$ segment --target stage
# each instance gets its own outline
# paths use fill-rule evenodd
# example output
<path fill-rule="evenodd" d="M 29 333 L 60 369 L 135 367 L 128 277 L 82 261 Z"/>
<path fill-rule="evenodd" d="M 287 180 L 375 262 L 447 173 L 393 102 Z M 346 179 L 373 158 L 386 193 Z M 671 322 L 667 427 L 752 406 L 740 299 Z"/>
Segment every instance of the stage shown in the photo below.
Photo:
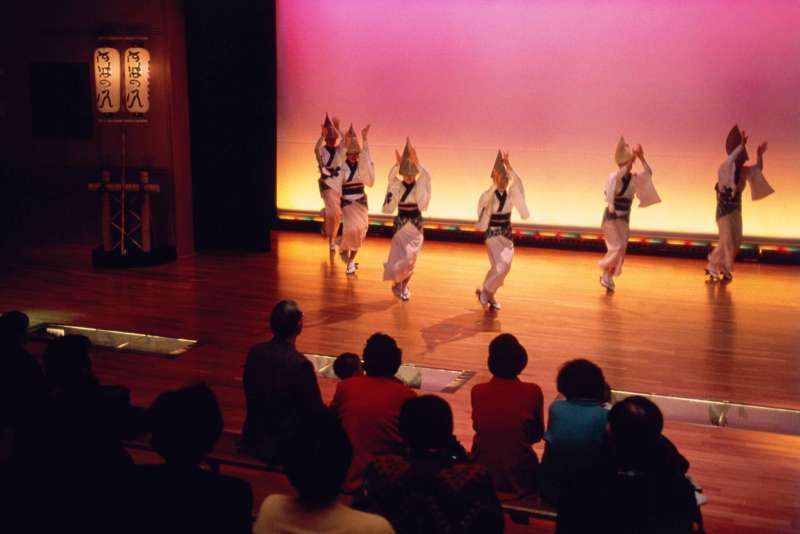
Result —
<path fill-rule="evenodd" d="M 547 404 L 554 398 L 556 369 L 567 359 L 585 356 L 601 365 L 613 389 L 800 409 L 800 267 L 738 263 L 731 285 L 709 285 L 704 282 L 702 260 L 629 255 L 613 296 L 598 285 L 597 253 L 518 247 L 511 272 L 497 296 L 503 307 L 497 314 L 481 310 L 474 294 L 488 267 L 487 253 L 481 244 L 426 242 L 411 283 L 411 301 L 400 302 L 381 279 L 390 240 L 370 237 L 358 257 L 359 271 L 347 277 L 338 256 L 330 257 L 326 242 L 312 233 L 274 232 L 272 252 L 267 254 L 201 253 L 162 266 L 127 270 L 92 269 L 89 247 L 57 246 L 23 252 L 5 259 L 0 270 L 0 309 L 22 309 L 36 322 L 53 322 L 200 340 L 196 347 L 173 359 L 121 352 L 98 351 L 94 364 L 103 381 L 131 386 L 134 402 L 147 404 L 162 390 L 197 380 L 208 381 L 220 397 L 228 430 L 239 430 L 243 419 L 242 368 L 248 346 L 268 337 L 268 313 L 277 299 L 294 298 L 305 312 L 305 329 L 297 345 L 305 352 L 332 355 L 345 351 L 360 352 L 366 337 L 379 330 L 397 338 L 405 361 L 432 367 L 476 371 L 476 375 L 455 393 L 442 395 L 453 405 L 458 436 L 467 446 L 470 442 L 469 389 L 490 377 L 486 367 L 487 343 L 500 332 L 514 333 L 527 348 L 530 362 L 522 377 L 541 384 Z M 791 531 L 800 528 L 800 437 L 668 422 L 667 432 L 692 462 L 692 472 L 711 501 L 704 509 L 711 531 Z M 320 383 L 326 400 L 331 398 L 336 381 L 322 377 Z"/>

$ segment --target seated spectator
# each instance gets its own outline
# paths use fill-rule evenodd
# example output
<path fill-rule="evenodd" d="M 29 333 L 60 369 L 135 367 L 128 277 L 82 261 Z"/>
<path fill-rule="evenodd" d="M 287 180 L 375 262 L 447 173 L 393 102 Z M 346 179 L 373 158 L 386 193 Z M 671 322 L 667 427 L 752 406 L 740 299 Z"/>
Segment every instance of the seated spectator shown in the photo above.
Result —
<path fill-rule="evenodd" d="M 71 463 L 80 463 L 79 458 L 88 465 L 95 465 L 104 470 L 108 465 L 125 466 L 130 465 L 130 458 L 122 445 L 121 440 L 131 434 L 130 430 L 134 416 L 130 405 L 128 389 L 117 386 L 101 386 L 93 371 L 89 351 L 91 344 L 87 337 L 80 335 L 69 335 L 52 340 L 47 347 L 43 357 L 45 376 L 48 389 L 48 431 L 52 434 L 49 440 Z M 54 443 L 62 443 L 57 448 Z"/>
<path fill-rule="evenodd" d="M 426 395 L 405 401 L 400 414 L 400 429 L 405 445 L 405 454 L 379 456 L 366 470 L 361 508 L 385 516 L 399 534 L 431 533 L 462 533 L 489 534 L 504 531 L 504 517 L 492 484 L 490 475 L 484 466 L 467 463 L 465 451 L 453 434 L 453 416 L 449 404 L 438 396 Z"/>
<path fill-rule="evenodd" d="M 295 434 L 293 445 L 286 455 L 285 470 L 289 480 L 297 492 L 297 497 L 273 494 L 266 498 L 261 507 L 253 530 L 254 534 L 308 533 L 367 534 L 389 534 L 395 531 L 383 517 L 351 509 L 337 501 L 354 453 L 347 436 L 334 415 L 330 413 L 322 413 L 319 417 L 308 420 L 299 432 Z"/>
<path fill-rule="evenodd" d="M 609 392 L 602 370 L 589 360 L 577 359 L 566 362 L 559 371 L 557 378 L 557 391 L 565 398 L 556 400 L 550 405 L 547 429 L 545 436 L 545 449 L 540 470 L 540 492 L 545 501 L 558 506 L 561 491 L 565 484 L 569 484 L 569 479 L 591 464 L 600 452 L 604 437 L 607 420 L 607 410 L 604 406 Z"/>
<path fill-rule="evenodd" d="M 694 487 L 686 476 L 689 464 L 676 448 L 663 434 L 663 416 L 657 406 L 645 397 L 633 396 L 618 402 L 608 414 L 608 444 L 601 459 L 565 490 L 559 510 L 557 532 L 564 534 L 590 532 L 638 533 L 643 532 L 660 534 L 702 532 L 702 518 L 695 497 Z"/>
<path fill-rule="evenodd" d="M 315 414 L 324 408 L 313 364 L 300 352 L 296 350 L 296 340 L 303 328 L 303 315 L 297 303 L 288 299 L 277 303 L 271 312 L 270 323 L 273 337 L 270 341 L 256 344 L 249 350 L 243 376 L 246 405 L 246 416 L 242 433 L 242 448 L 269 463 L 281 463 L 280 452 L 284 445 L 291 437 L 297 423 Z"/>
<path fill-rule="evenodd" d="M 104 531 L 127 515 L 129 481 L 133 464 L 121 441 L 130 415 L 130 405 L 118 395 L 109 395 L 94 375 L 89 354 L 90 342 L 85 336 L 69 335 L 53 340 L 47 347 L 43 357 L 45 376 L 49 391 L 41 426 L 41 440 L 18 457 L 18 464 L 25 477 L 19 489 L 19 497 L 23 504 L 47 502 L 47 514 L 28 513 L 26 521 L 32 531 L 52 531 L 87 532 Z"/>
<path fill-rule="evenodd" d="M 472 419 L 475 432 L 472 449 L 472 460 L 488 468 L 496 490 L 524 495 L 535 492 L 537 475 L 538 459 L 531 446 L 541 439 L 544 431 L 543 410 L 543 393 L 537 384 L 519 381 L 518 376 L 527 365 L 528 359 L 526 350 L 512 334 L 501 334 L 493 339 L 489 346 L 488 367 L 493 376 L 489 382 L 475 385 L 471 391 Z"/>
<path fill-rule="evenodd" d="M 194 532 L 249 533 L 251 528 L 252 494 L 249 483 L 236 478 L 218 474 L 201 468 L 200 464 L 213 449 L 223 430 L 223 420 L 215 394 L 204 383 L 161 394 L 148 411 L 152 431 L 151 444 L 166 463 L 161 465 L 142 465 L 136 467 L 137 509 L 135 516 L 141 522 L 139 532 Z"/>
<path fill-rule="evenodd" d="M 45 385 L 43 372 L 38 362 L 25 348 L 29 323 L 27 315 L 18 311 L 9 311 L 0 316 L 0 432 L 6 437 L 4 441 L 7 448 L 7 454 L 13 454 L 13 447 L 25 447 L 24 441 L 29 438 L 34 439 L 31 434 L 40 418 L 45 399 Z"/>
<path fill-rule="evenodd" d="M 339 382 L 330 407 L 339 418 L 353 446 L 354 456 L 345 487 L 346 491 L 356 491 L 361 485 L 361 480 L 365 467 L 379 454 L 399 453 L 402 449 L 402 441 L 398 427 L 399 410 L 405 401 L 416 396 L 413 390 L 394 377 L 401 363 L 402 354 L 394 339 L 387 335 L 376 332 L 368 339 L 363 352 L 363 364 L 366 375 L 355 377 Z"/>
<path fill-rule="evenodd" d="M 339 355 L 334 361 L 333 366 L 334 374 L 341 380 L 342 380 L 356 376 L 362 376 L 364 373 L 361 363 L 361 361 L 357 354 L 346 352 Z"/>

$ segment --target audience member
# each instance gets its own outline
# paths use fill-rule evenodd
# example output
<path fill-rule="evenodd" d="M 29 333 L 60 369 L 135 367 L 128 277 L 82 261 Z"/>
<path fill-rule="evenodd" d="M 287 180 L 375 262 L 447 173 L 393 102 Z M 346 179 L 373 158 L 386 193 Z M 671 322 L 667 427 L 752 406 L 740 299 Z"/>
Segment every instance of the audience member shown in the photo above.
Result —
<path fill-rule="evenodd" d="M 334 374 L 341 380 L 342 380 L 356 376 L 362 376 L 364 373 L 361 363 L 361 361 L 357 354 L 346 352 L 339 355 L 334 361 L 333 366 Z"/>
<path fill-rule="evenodd" d="M 439 397 L 428 395 L 407 400 L 403 405 L 399 420 L 400 429 L 405 447 L 404 455 L 380 455 L 366 470 L 361 508 L 386 516 L 398 533 L 472 533 L 489 534 L 503 531 L 504 517 L 487 469 L 481 465 L 467 463 L 465 451 L 453 434 L 453 416 L 449 404 Z"/>
<path fill-rule="evenodd" d="M 159 465 L 143 465 L 136 468 L 136 499 L 139 505 L 136 515 L 141 531 L 170 533 L 181 532 L 249 533 L 251 528 L 252 494 L 249 483 L 236 478 L 214 473 L 199 466 L 213 449 L 223 430 L 223 420 L 215 394 L 204 383 L 161 394 L 148 411 L 152 431 L 151 444 L 166 463 Z"/>
<path fill-rule="evenodd" d="M 297 492 L 297 497 L 273 494 L 266 498 L 261 507 L 253 530 L 254 534 L 323 534 L 327 533 L 348 534 L 386 534 L 395 532 L 383 517 L 351 509 L 337 501 L 353 457 L 353 451 L 346 434 L 333 414 L 327 412 L 306 421 L 295 435 L 293 445 L 286 455 L 285 466 L 287 477 Z"/>
<path fill-rule="evenodd" d="M 547 429 L 545 436 L 545 449 L 540 470 L 540 493 L 544 499 L 554 505 L 558 505 L 562 488 L 575 476 L 594 462 L 601 450 L 607 422 L 607 411 L 604 405 L 608 395 L 608 388 L 602 371 L 596 364 L 584 359 L 574 359 L 563 364 L 557 376 L 557 391 L 565 398 L 556 400 L 550 405 Z"/>
<path fill-rule="evenodd" d="M 12 455 L 14 447 L 25 447 L 24 441 L 31 437 L 39 421 L 44 403 L 46 391 L 43 372 L 38 362 L 25 348 L 29 323 L 27 315 L 18 311 L 9 311 L 0 316 L 0 432 L 4 435 L 5 454 Z"/>
<path fill-rule="evenodd" d="M 18 460 L 25 477 L 19 496 L 30 502 L 47 503 L 48 513 L 29 516 L 31 531 L 56 530 L 74 532 L 107 531 L 112 524 L 124 530 L 128 523 L 120 524 L 120 518 L 128 516 L 130 477 L 133 463 L 121 440 L 130 419 L 130 406 L 125 397 L 116 394 L 123 389 L 107 390 L 101 387 L 92 370 L 88 338 L 78 335 L 68 335 L 51 341 L 43 356 L 45 376 L 49 389 L 39 443 L 27 450 Z"/>
<path fill-rule="evenodd" d="M 489 382 L 475 385 L 471 391 L 472 421 L 475 432 L 472 449 L 472 460 L 488 468 L 496 490 L 521 495 L 535 492 L 537 475 L 538 459 L 531 446 L 542 438 L 544 430 L 543 397 L 541 388 L 537 384 L 520 381 L 518 377 L 528 362 L 527 351 L 512 334 L 501 334 L 493 339 L 489 346 L 488 367 L 493 376 Z"/>
<path fill-rule="evenodd" d="M 246 405 L 246 418 L 242 433 L 242 443 L 243 449 L 256 455 L 266 462 L 281 463 L 281 451 L 292 436 L 298 422 L 310 417 L 324 408 L 313 364 L 294 346 L 303 326 L 303 315 L 297 303 L 288 299 L 277 303 L 271 312 L 270 323 L 273 337 L 270 341 L 257 344 L 250 349 L 246 362 L 243 376 Z"/>
<path fill-rule="evenodd" d="M 71 464 L 80 464 L 79 458 L 88 465 L 110 466 L 130 466 L 130 458 L 120 441 L 131 434 L 132 416 L 128 389 L 117 386 L 102 387 L 93 371 L 89 351 L 91 344 L 87 337 L 80 335 L 66 335 L 50 342 L 45 351 L 43 360 L 49 400 L 47 424 L 53 451 L 57 450 L 67 458 Z"/>
<path fill-rule="evenodd" d="M 663 417 L 658 407 L 647 398 L 634 396 L 618 402 L 608 415 L 608 440 L 602 456 L 591 468 L 586 470 L 565 489 L 559 509 L 557 532 L 561 534 L 595 532 L 675 534 L 702 531 L 702 518 L 695 497 L 694 487 L 686 476 L 689 464 L 668 439 L 662 435 Z"/>
<path fill-rule="evenodd" d="M 363 364 L 366 375 L 351 378 L 338 383 L 331 407 L 338 416 L 353 446 L 354 456 L 345 487 L 348 492 L 359 489 L 365 467 L 379 454 L 399 453 L 402 449 L 402 441 L 398 427 L 400 408 L 406 400 L 415 397 L 415 392 L 394 377 L 401 363 L 402 353 L 394 339 L 387 335 L 376 333 L 369 338 L 363 351 Z"/>

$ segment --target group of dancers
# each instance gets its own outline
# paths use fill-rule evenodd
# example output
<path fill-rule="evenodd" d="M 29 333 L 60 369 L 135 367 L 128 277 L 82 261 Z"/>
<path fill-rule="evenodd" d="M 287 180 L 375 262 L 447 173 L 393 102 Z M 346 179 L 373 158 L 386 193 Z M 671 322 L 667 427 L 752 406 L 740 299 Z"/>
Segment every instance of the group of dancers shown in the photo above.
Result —
<path fill-rule="evenodd" d="M 322 233 L 328 240 L 330 252 L 335 253 L 337 244 L 348 275 L 354 274 L 358 267 L 355 258 L 366 237 L 369 225 L 366 187 L 373 187 L 375 180 L 375 172 L 368 145 L 369 124 L 361 132 L 361 144 L 352 123 L 344 134 L 337 119 L 326 116 L 314 151 L 320 171 L 319 188 L 324 203 Z M 422 212 L 427 210 L 431 197 L 431 176 L 421 163 L 408 137 L 402 154 L 395 150 L 396 162 L 389 171 L 387 191 L 382 206 L 383 214 L 395 213 L 394 232 L 388 258 L 384 265 L 383 279 L 392 283 L 391 289 L 395 296 L 405 301 L 410 299 L 409 283 L 424 239 Z M 717 201 L 716 218 L 719 231 L 718 244 L 709 255 L 705 272 L 709 283 L 732 281 L 733 263 L 740 246 L 742 237 L 741 199 L 746 185 L 750 183 L 752 200 L 759 200 L 774 192 L 763 176 L 763 156 L 767 148 L 766 142 L 757 147 L 757 163 L 748 167 L 747 135 L 735 125 L 726 138 L 727 157 L 720 167 L 715 188 Z M 522 219 L 530 217 L 522 180 L 510 164 L 508 153 L 499 150 L 491 172 L 492 185 L 480 196 L 477 209 L 477 228 L 484 232 L 484 240 L 491 265 L 476 295 L 483 309 L 497 311 L 501 307 L 495 296 L 510 270 L 514 252 L 511 222 L 511 213 L 515 208 Z M 605 189 L 606 206 L 602 218 L 602 230 L 608 251 L 599 263 L 601 270 L 599 281 L 608 293 L 616 291 L 614 278 L 621 274 L 629 236 L 630 215 L 634 196 L 639 199 L 639 207 L 646 207 L 661 201 L 653 182 L 653 173 L 640 144 L 632 147 L 621 137 L 614 153 L 618 169 L 609 175 Z M 632 172 L 637 158 L 642 166 L 642 172 Z"/>

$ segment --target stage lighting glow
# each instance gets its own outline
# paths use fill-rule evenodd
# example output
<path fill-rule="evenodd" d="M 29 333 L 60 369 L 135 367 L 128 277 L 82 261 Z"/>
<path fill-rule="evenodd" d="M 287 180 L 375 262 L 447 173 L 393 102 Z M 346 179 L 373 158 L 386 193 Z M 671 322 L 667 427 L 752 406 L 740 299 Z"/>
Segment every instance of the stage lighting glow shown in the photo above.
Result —
<path fill-rule="evenodd" d="M 727 132 L 736 122 L 751 134 L 752 154 L 760 141 L 769 141 L 764 173 L 777 193 L 756 203 L 744 194 L 744 236 L 791 240 L 800 239 L 800 182 L 797 178 L 800 148 L 800 38 L 800 3 L 777 0 L 754 2 L 617 0 L 611 2 L 419 0 L 372 2 L 357 0 L 279 0 L 277 7 L 278 98 L 277 199 L 279 209 L 318 211 L 322 205 L 317 187 L 318 172 L 312 150 L 326 111 L 360 127 L 371 122 L 370 147 L 376 167 L 376 185 L 368 191 L 371 212 L 378 215 L 386 186 L 386 175 L 407 134 L 433 178 L 433 194 L 427 217 L 448 222 L 473 222 L 478 196 L 490 186 L 489 174 L 498 147 L 509 150 L 511 162 L 524 180 L 531 216 L 527 223 L 584 233 L 599 226 L 605 202 L 602 191 L 609 172 L 614 169 L 613 150 L 621 133 L 632 143 L 642 143 L 663 203 L 632 212 L 631 227 L 634 232 L 691 236 L 716 234 L 714 186 Z M 336 34 L 335 52 L 321 44 L 320 36 L 330 35 L 331 28 L 349 28 Z"/>

